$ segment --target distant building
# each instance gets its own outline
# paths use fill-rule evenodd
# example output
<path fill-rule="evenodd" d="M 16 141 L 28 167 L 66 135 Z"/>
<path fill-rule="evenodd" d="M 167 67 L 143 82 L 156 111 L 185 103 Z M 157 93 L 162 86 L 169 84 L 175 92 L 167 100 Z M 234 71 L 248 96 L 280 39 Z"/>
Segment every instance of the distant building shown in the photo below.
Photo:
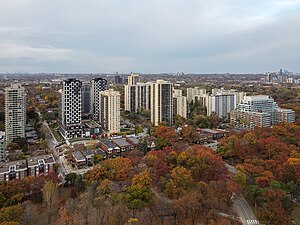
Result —
<path fill-rule="evenodd" d="M 140 75 L 138 74 L 130 74 L 132 75 L 128 76 L 128 85 L 137 85 L 135 84 L 140 83 Z"/>
<path fill-rule="evenodd" d="M 24 138 L 25 136 L 26 111 L 26 97 L 25 88 L 23 87 L 19 84 L 11 84 L 11 86 L 6 88 L 5 89 L 5 129 L 6 141 L 6 145 L 12 142 L 14 138 L 20 137 Z"/>
<path fill-rule="evenodd" d="M 124 104 L 125 110 L 132 112 L 140 112 L 144 110 L 150 110 L 151 102 L 151 83 L 138 83 L 134 85 L 125 85 L 124 88 Z"/>
<path fill-rule="evenodd" d="M 0 132 L 0 162 L 2 162 L 6 161 L 7 157 L 6 152 L 6 147 L 5 136 L 5 132 L 1 131 Z"/>
<path fill-rule="evenodd" d="M 157 126 L 161 123 L 165 123 L 168 125 L 172 125 L 173 123 L 173 84 L 168 81 L 161 80 L 157 80 L 156 82 L 151 83 L 151 122 L 156 126 Z"/>
<path fill-rule="evenodd" d="M 90 112 L 90 108 L 91 102 L 90 104 L 91 93 L 90 88 L 91 90 L 91 86 L 90 82 L 85 82 L 83 83 L 82 84 L 82 113 L 89 114 Z"/>
<path fill-rule="evenodd" d="M 102 126 L 102 128 L 110 133 L 116 133 L 120 132 L 120 93 L 116 91 L 109 89 L 111 90 L 107 90 L 100 93 L 100 106 L 99 104 L 100 110 L 100 122 Z"/>
<path fill-rule="evenodd" d="M 295 112 L 290 109 L 280 109 L 275 101 L 274 103 L 274 99 L 269 96 L 261 95 L 257 96 L 246 96 L 242 102 L 238 106 L 236 110 L 231 111 L 230 116 L 231 125 L 234 127 L 238 127 L 243 128 L 252 129 L 256 127 L 270 127 L 277 123 L 286 122 L 290 123 L 295 122 Z"/>
<path fill-rule="evenodd" d="M 194 87 L 196 88 L 187 88 L 187 99 L 188 103 L 190 103 L 194 100 L 194 96 L 198 95 L 196 96 L 198 96 L 207 94 L 206 93 L 206 89 L 202 89 L 198 87 Z"/>
<path fill-rule="evenodd" d="M 290 109 L 282 109 L 280 108 L 275 110 L 275 122 L 278 123 L 284 122 L 293 123 L 295 122 L 295 111 L 294 111 Z"/>
<path fill-rule="evenodd" d="M 107 80 L 102 78 L 95 78 L 91 80 L 91 94 L 90 101 L 91 105 L 90 106 L 90 112 L 93 117 L 94 120 L 99 120 L 99 115 L 100 111 L 99 102 L 100 92 L 107 90 Z"/>
<path fill-rule="evenodd" d="M 232 126 L 238 128 L 254 129 L 256 127 L 271 127 L 271 118 L 270 114 L 261 112 L 242 112 L 235 110 L 234 110 L 230 112 L 230 121 Z"/>
<path fill-rule="evenodd" d="M 207 94 L 204 94 L 200 95 L 194 95 L 193 98 L 193 103 L 194 103 L 207 108 L 208 106 L 209 96 L 211 95 Z"/>
<path fill-rule="evenodd" d="M 115 78 L 115 82 L 113 83 L 118 84 L 122 84 L 123 82 L 122 76 L 121 78 L 119 75 L 116 75 Z"/>
<path fill-rule="evenodd" d="M 287 81 L 287 83 L 293 84 L 294 82 L 294 78 L 288 78 Z"/>
<path fill-rule="evenodd" d="M 183 96 L 182 95 L 182 90 L 176 89 L 175 89 L 173 91 L 173 114 L 174 116 L 178 115 L 184 118 L 187 118 L 187 97 Z"/>
<path fill-rule="evenodd" d="M 277 104 L 272 97 L 265 95 L 257 95 L 255 96 L 245 96 L 241 103 L 237 105 L 237 110 L 241 112 L 264 112 L 270 114 L 271 118 L 271 124 L 273 125 L 275 122 L 275 109 L 279 108 Z"/>
<path fill-rule="evenodd" d="M 236 96 L 232 94 L 217 94 L 209 96 L 208 100 L 207 115 L 207 116 L 211 116 L 213 114 L 220 118 L 228 118 L 228 115 L 231 110 L 235 109 L 236 105 Z"/>
<path fill-rule="evenodd" d="M 246 95 L 246 93 L 245 92 L 241 92 L 234 89 L 227 90 L 223 88 L 219 89 L 212 89 L 212 95 L 235 95 L 236 97 L 236 105 L 237 105 L 242 102 L 242 101 Z"/>

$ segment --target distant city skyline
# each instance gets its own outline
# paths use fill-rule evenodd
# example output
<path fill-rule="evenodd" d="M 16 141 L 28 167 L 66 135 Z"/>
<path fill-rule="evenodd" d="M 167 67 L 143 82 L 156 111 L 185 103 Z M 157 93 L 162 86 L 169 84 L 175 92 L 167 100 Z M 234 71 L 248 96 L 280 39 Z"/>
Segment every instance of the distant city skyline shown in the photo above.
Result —
<path fill-rule="evenodd" d="M 261 73 L 285 68 L 293 72 L 300 72 L 300 40 L 300 0 L 218 0 L 212 1 L 196 0 L 152 0 L 144 1 L 130 0 L 126 1 L 116 0 L 88 0 L 84 1 L 76 0 L 67 0 L 63 1 L 53 0 L 0 0 L 0 67 L 0 73 L 27 72 L 31 73 L 40 72 L 74 73 L 121 72 L 127 73 L 134 71 L 145 73 L 175 72 L 194 73 Z"/>

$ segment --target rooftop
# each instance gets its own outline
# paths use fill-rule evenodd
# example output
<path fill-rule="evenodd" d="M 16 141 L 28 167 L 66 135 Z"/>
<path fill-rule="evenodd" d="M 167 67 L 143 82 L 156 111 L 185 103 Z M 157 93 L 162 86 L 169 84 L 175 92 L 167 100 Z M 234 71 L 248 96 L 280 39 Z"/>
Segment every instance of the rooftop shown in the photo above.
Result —
<path fill-rule="evenodd" d="M 122 138 L 118 138 L 120 139 L 113 139 L 113 142 L 120 147 L 127 147 L 132 145 L 124 139 Z"/>
<path fill-rule="evenodd" d="M 129 137 L 126 139 L 132 142 L 132 143 L 136 145 L 139 144 L 139 139 L 133 137 Z"/>
<path fill-rule="evenodd" d="M 72 153 L 72 155 L 77 162 L 80 161 L 85 161 L 86 160 L 83 154 L 79 151 L 76 151 Z"/>
<path fill-rule="evenodd" d="M 91 150 L 85 149 L 80 152 L 85 156 L 87 156 L 94 155 L 94 154 Z"/>
<path fill-rule="evenodd" d="M 54 158 L 52 154 L 47 154 L 49 155 L 45 155 L 35 156 L 27 159 L 28 167 L 30 167 L 37 166 L 41 164 L 54 164 L 55 162 Z"/>
<path fill-rule="evenodd" d="M 113 148 L 117 147 L 116 144 L 114 144 L 111 140 L 105 139 L 101 140 L 101 142 L 108 148 Z"/>
<path fill-rule="evenodd" d="M 5 173 L 9 172 L 9 168 L 12 166 L 15 166 L 16 168 L 16 170 L 26 170 L 27 168 L 26 164 L 26 160 L 20 160 L 16 161 L 13 161 L 5 163 L 0 163 L 0 173 Z"/>

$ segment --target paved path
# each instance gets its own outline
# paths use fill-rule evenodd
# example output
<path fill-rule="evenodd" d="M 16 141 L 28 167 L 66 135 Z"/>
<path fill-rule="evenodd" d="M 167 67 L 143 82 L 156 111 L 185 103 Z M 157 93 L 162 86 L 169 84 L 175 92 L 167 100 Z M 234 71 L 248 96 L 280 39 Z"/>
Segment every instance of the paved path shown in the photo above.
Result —
<path fill-rule="evenodd" d="M 260 224 L 258 220 L 252 210 L 252 209 L 247 202 L 243 196 L 239 193 L 235 193 L 235 196 L 233 200 L 233 207 L 235 211 L 236 211 L 243 225 L 258 225 Z M 237 173 L 237 170 L 232 166 L 226 163 L 225 164 L 229 172 L 235 174 Z"/>

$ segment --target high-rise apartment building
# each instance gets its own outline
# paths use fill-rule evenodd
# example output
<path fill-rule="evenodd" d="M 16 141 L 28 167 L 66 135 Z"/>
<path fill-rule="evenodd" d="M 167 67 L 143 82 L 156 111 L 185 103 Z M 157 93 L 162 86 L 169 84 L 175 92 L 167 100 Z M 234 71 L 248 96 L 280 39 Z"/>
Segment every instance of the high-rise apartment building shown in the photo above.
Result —
<path fill-rule="evenodd" d="M 271 124 L 274 124 L 275 122 L 275 109 L 279 108 L 277 104 L 272 97 L 265 95 L 258 95 L 256 96 L 245 96 L 241 103 L 237 105 L 237 110 L 241 112 L 264 112 L 270 114 L 271 118 Z"/>
<path fill-rule="evenodd" d="M 295 111 L 294 111 L 290 109 L 283 109 L 279 108 L 275 110 L 275 123 L 279 123 L 286 122 L 291 123 L 295 122 Z"/>
<path fill-rule="evenodd" d="M 128 85 L 137 85 L 135 84 L 140 83 L 140 75 L 138 74 L 130 74 L 132 75 L 128 76 Z"/>
<path fill-rule="evenodd" d="M 253 129 L 256 127 L 270 127 L 271 125 L 271 118 L 270 114 L 262 112 L 241 112 L 237 110 L 232 110 L 230 113 L 230 121 L 232 126 L 235 127 L 240 128 Z"/>
<path fill-rule="evenodd" d="M 90 114 L 90 103 L 91 105 L 90 101 L 91 93 L 90 88 L 91 90 L 91 86 L 90 82 L 86 82 L 82 83 L 82 113 L 88 114 L 89 112 Z"/>
<path fill-rule="evenodd" d="M 193 97 L 193 101 L 194 103 L 207 108 L 208 106 L 209 96 L 211 95 L 207 94 L 204 94 L 200 95 L 194 95 Z"/>
<path fill-rule="evenodd" d="M 230 111 L 234 109 L 235 109 L 236 103 L 236 97 L 235 95 L 227 94 L 215 94 L 217 95 L 213 95 L 209 96 L 208 100 L 207 115 L 210 116 L 214 113 L 215 114 L 220 118 L 227 118 Z"/>
<path fill-rule="evenodd" d="M 241 92 L 234 89 L 227 90 L 223 88 L 219 89 L 212 89 L 212 95 L 235 95 L 236 97 L 236 105 L 242 102 L 242 101 L 246 95 L 246 93 L 245 92 Z"/>
<path fill-rule="evenodd" d="M 202 89 L 198 87 L 194 87 L 196 88 L 187 88 L 187 99 L 188 103 L 190 103 L 194 100 L 194 96 L 197 95 L 197 96 L 201 95 L 205 95 L 206 93 L 206 89 Z"/>
<path fill-rule="evenodd" d="M 102 128 L 110 133 L 116 133 L 120 132 L 120 93 L 116 91 L 109 89 L 111 90 L 102 91 L 100 94 L 99 103 L 100 111 L 100 115 L 99 120 L 102 126 Z"/>
<path fill-rule="evenodd" d="M 122 84 L 123 82 L 122 76 L 121 78 L 119 75 L 117 75 L 114 77 L 115 79 L 114 83 L 117 84 Z"/>
<path fill-rule="evenodd" d="M 156 126 L 157 126 L 161 123 L 165 123 L 168 125 L 172 125 L 173 123 L 173 84 L 168 81 L 161 80 L 157 80 L 156 82 L 151 83 L 151 122 Z"/>
<path fill-rule="evenodd" d="M 259 95 L 257 96 L 246 96 L 242 101 L 242 103 L 238 104 L 237 109 L 232 111 L 230 115 L 231 125 L 237 127 L 242 127 L 252 129 L 255 127 L 270 127 L 276 123 L 287 122 L 291 123 L 295 121 L 295 112 L 290 109 L 283 109 L 279 108 L 277 104 L 272 97 L 264 95 Z"/>
<path fill-rule="evenodd" d="M 125 110 L 132 112 L 140 112 L 143 110 L 150 110 L 151 96 L 150 97 L 151 91 L 151 83 L 138 83 L 134 85 L 124 85 L 124 100 Z"/>
<path fill-rule="evenodd" d="M 107 88 L 107 80 L 102 78 L 95 78 L 91 80 L 91 87 L 90 94 L 91 92 L 90 103 L 91 103 L 90 108 L 90 112 L 93 117 L 94 120 L 99 120 L 99 99 L 100 93 L 101 91 L 105 91 Z"/>
<path fill-rule="evenodd" d="M 6 144 L 8 144 L 12 142 L 14 138 L 21 137 L 25 138 L 25 134 L 26 112 L 26 97 L 25 88 L 23 87 L 19 84 L 11 84 L 11 86 L 6 88 L 5 89 L 5 126 Z"/>
<path fill-rule="evenodd" d="M 61 119 L 62 127 L 61 134 L 66 138 L 75 138 L 83 136 L 82 132 L 83 132 L 81 121 L 82 115 L 82 81 L 75 79 L 68 79 L 63 81 L 63 86 L 61 96 Z"/>
<path fill-rule="evenodd" d="M 82 83 L 80 80 L 74 79 L 68 79 L 63 81 L 63 85 L 61 103 L 62 104 L 61 108 L 62 112 L 61 113 L 62 117 L 61 120 L 63 125 L 65 126 L 76 125 L 81 124 L 82 104 Z"/>
<path fill-rule="evenodd" d="M 178 115 L 184 118 L 187 118 L 187 97 L 183 96 L 182 95 L 182 90 L 178 89 L 173 89 L 173 114 L 174 116 Z"/>

